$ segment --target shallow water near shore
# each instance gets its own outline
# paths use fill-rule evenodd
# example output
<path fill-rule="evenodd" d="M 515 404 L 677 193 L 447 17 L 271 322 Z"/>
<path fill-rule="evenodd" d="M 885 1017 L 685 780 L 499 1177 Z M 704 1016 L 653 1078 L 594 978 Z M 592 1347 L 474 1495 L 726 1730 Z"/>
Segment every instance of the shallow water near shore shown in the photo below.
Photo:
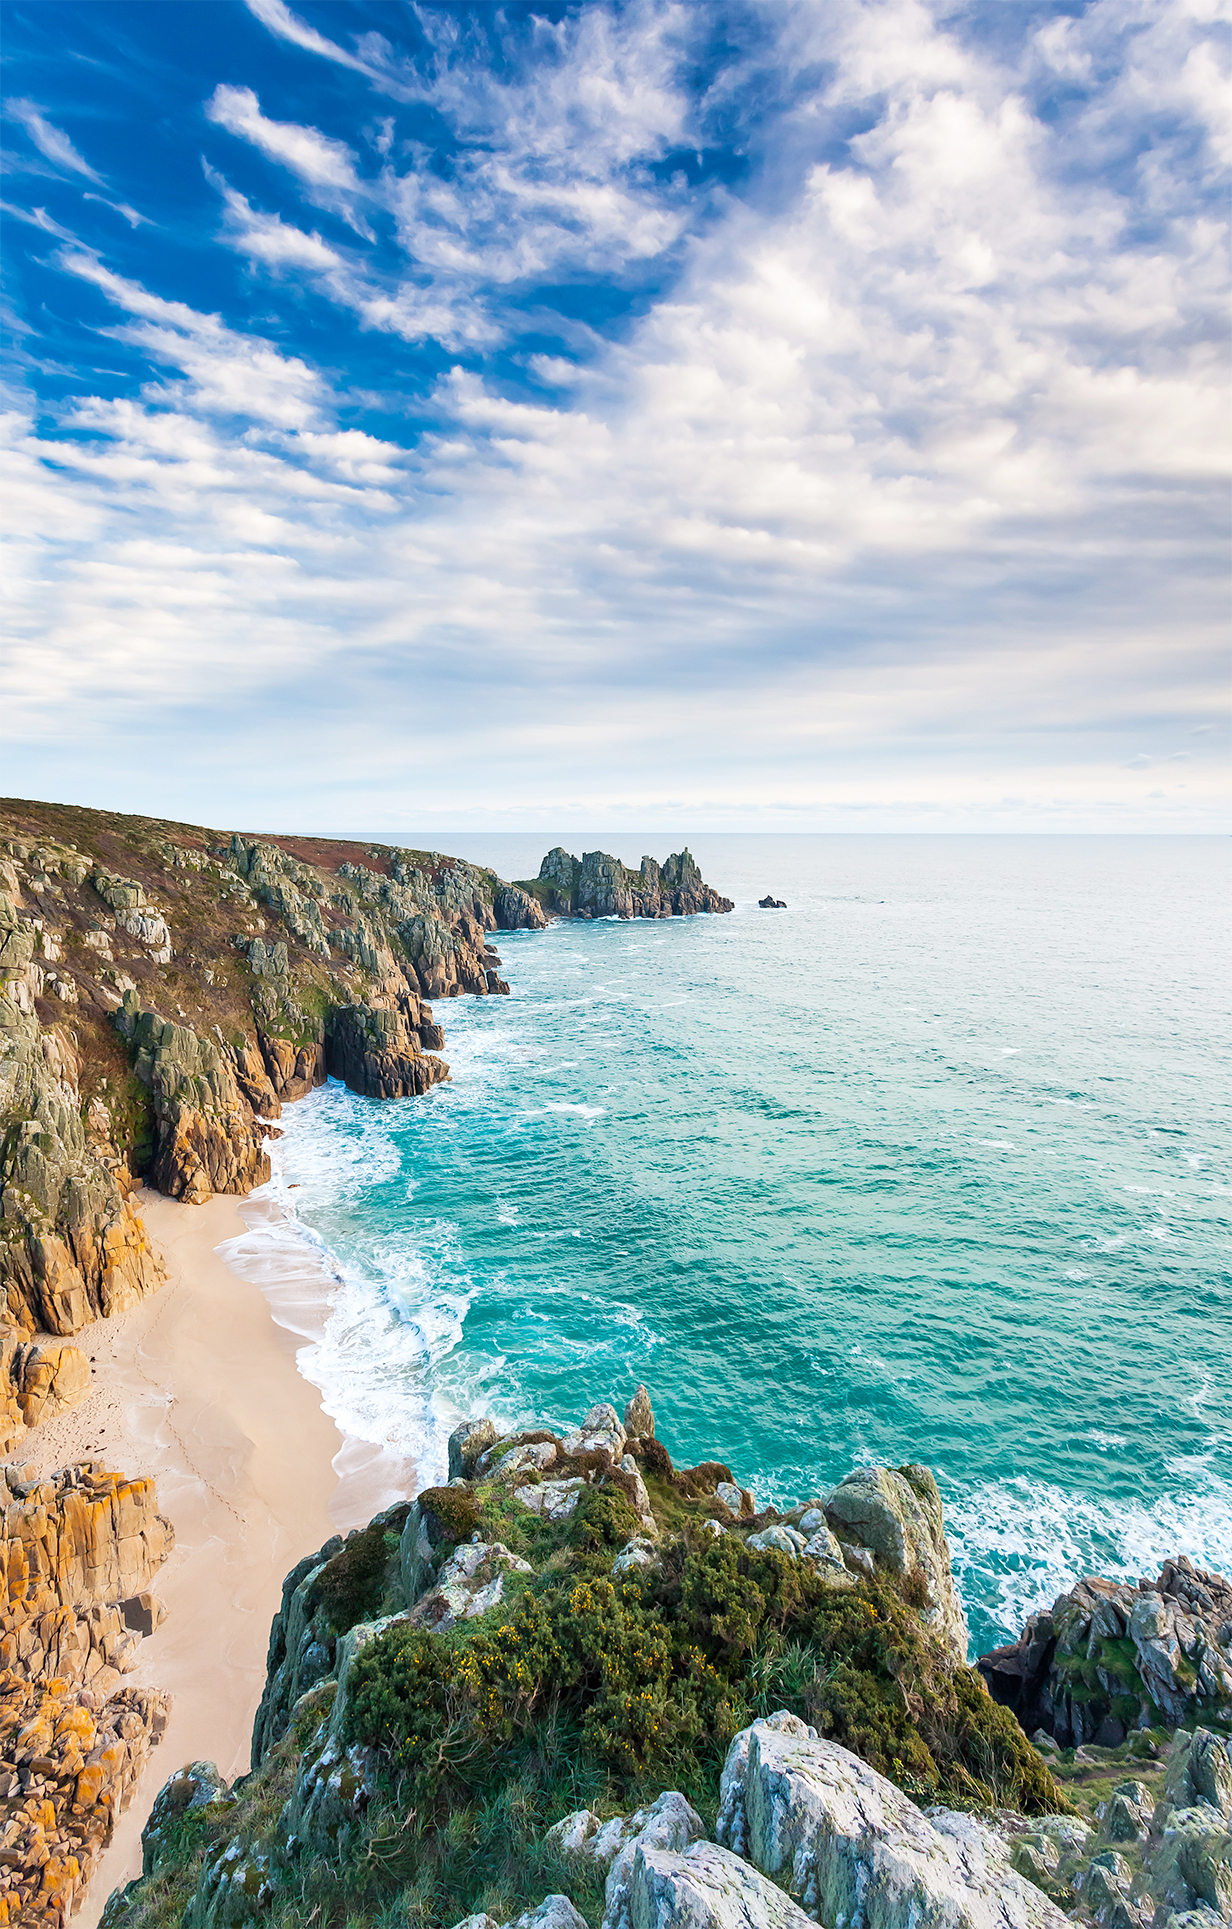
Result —
<path fill-rule="evenodd" d="M 1018 1629 L 1025 1614 L 1085 1570 L 1135 1576 L 1177 1550 L 1232 1571 L 1232 1279 L 1228 1270 L 1227 847 L 1216 839 L 714 837 L 690 840 L 708 881 L 738 901 L 734 915 L 657 923 L 567 923 L 497 938 L 512 996 L 438 1004 L 453 1080 L 424 1099 L 377 1105 L 333 1084 L 286 1111 L 272 1195 L 291 1213 L 230 1247 L 237 1270 L 276 1273 L 280 1240 L 302 1276 L 304 1238 L 319 1247 L 327 1317 L 300 1362 L 342 1428 L 442 1474 L 449 1428 L 473 1411 L 563 1425 L 602 1397 L 623 1401 L 643 1379 L 676 1461 L 722 1457 L 766 1500 L 809 1497 L 861 1462 L 925 1461 L 938 1472 L 976 1651 Z M 534 873 L 551 836 L 432 839 L 509 877 Z M 661 857 L 682 840 L 612 837 L 563 841 Z M 767 890 L 788 901 L 780 913 L 756 908 Z"/>

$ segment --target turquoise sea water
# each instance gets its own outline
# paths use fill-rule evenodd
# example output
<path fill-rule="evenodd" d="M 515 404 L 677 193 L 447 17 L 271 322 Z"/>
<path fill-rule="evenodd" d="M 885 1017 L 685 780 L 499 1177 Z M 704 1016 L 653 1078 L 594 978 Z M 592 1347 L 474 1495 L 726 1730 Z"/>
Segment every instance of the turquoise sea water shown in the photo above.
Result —
<path fill-rule="evenodd" d="M 657 923 L 566 924 L 497 939 L 512 996 L 438 1004 L 453 1081 L 424 1099 L 380 1105 L 332 1085 L 286 1113 L 276 1190 L 330 1253 L 338 1278 L 325 1334 L 304 1363 L 349 1432 L 410 1450 L 434 1474 L 459 1413 L 563 1423 L 646 1382 L 674 1458 L 722 1457 L 765 1499 L 809 1497 L 861 1462 L 925 1461 L 938 1472 L 977 1651 L 1018 1628 L 1025 1612 L 1084 1570 L 1137 1574 L 1178 1549 L 1232 1572 L 1232 1281 L 1228 1268 L 1228 851 L 1213 839 L 706 837 L 691 840 L 708 881 L 738 901 L 734 915 Z M 552 837 L 435 838 L 510 875 L 532 874 Z M 681 840 L 612 838 L 590 839 L 634 862 Z M 783 913 L 755 908 L 767 889 L 789 902 Z"/>

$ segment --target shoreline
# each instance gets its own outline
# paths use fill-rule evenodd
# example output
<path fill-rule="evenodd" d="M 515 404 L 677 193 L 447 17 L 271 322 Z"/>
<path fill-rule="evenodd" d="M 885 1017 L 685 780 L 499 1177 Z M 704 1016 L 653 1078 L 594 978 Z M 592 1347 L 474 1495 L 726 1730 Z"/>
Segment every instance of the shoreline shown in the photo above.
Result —
<path fill-rule="evenodd" d="M 305 1333 L 289 1318 L 293 1304 L 309 1310 L 309 1295 L 284 1277 L 283 1305 L 272 1304 L 259 1284 L 231 1269 L 216 1248 L 279 1213 L 272 1201 L 220 1196 L 191 1207 L 142 1189 L 132 1200 L 168 1270 L 167 1284 L 133 1309 L 85 1328 L 76 1338 L 92 1361 L 95 1385 L 83 1403 L 34 1430 L 17 1451 L 42 1471 L 88 1457 L 156 1482 L 159 1509 L 175 1526 L 177 1546 L 151 1585 L 167 1604 L 167 1620 L 141 1646 L 138 1663 L 125 1682 L 169 1691 L 174 1699 L 167 1730 L 117 1828 L 75 1922 L 94 1929 L 111 1890 L 140 1873 L 140 1831 L 166 1777 L 193 1759 L 211 1759 L 228 1780 L 247 1771 L 252 1721 L 264 1685 L 269 1632 L 286 1573 L 304 1553 L 369 1517 L 372 1491 L 385 1491 L 390 1471 L 379 1451 L 347 1439 L 321 1407 L 319 1390 L 302 1376 L 295 1361 Z"/>

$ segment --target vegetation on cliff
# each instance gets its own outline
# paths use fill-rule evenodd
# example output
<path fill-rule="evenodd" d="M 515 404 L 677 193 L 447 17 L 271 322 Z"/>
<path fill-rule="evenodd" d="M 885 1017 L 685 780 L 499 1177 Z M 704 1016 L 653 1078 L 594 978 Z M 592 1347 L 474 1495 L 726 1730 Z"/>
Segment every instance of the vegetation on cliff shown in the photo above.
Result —
<path fill-rule="evenodd" d="M 557 1888 L 594 1924 L 603 1912 L 602 1874 L 566 1863 L 544 1835 L 578 1808 L 621 1815 L 675 1789 L 713 1826 L 721 1767 L 733 1736 L 757 1717 L 785 1708 L 860 1755 L 918 1800 L 1041 1814 L 1066 1810 L 1066 1799 L 1021 1730 L 956 1652 L 945 1610 L 952 1587 L 934 1486 L 922 1468 L 864 1484 L 866 1544 L 838 1542 L 827 1520 L 854 1534 L 834 1496 L 759 1513 L 719 1463 L 678 1471 L 654 1433 L 634 1434 L 603 1406 L 563 1439 L 545 1430 L 498 1440 L 491 1424 L 455 1441 L 455 1478 L 302 1561 L 289 1577 L 271 1638 L 269 1680 L 254 1734 L 253 1775 L 221 1803 L 212 1799 L 148 1862 L 152 1877 L 111 1902 L 106 1929 L 223 1924 L 240 1870 L 267 1923 L 450 1925 L 477 1911 L 504 1923 Z"/>

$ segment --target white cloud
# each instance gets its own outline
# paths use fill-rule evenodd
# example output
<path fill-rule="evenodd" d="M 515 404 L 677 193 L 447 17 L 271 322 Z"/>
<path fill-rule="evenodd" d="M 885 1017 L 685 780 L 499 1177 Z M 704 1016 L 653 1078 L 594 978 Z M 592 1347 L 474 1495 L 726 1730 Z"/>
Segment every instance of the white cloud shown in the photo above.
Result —
<path fill-rule="evenodd" d="M 534 351 L 523 364 L 553 395 L 538 403 L 467 366 L 440 381 L 433 426 L 413 446 L 346 426 L 353 399 L 298 356 L 120 277 L 78 247 L 59 258 L 124 313 L 117 333 L 178 376 L 119 399 L 81 398 L 56 431 L 15 436 L 18 489 L 40 490 L 50 550 L 22 537 L 24 653 L 13 701 L 32 736 L 64 730 L 66 718 L 212 702 L 293 708 L 348 779 L 407 797 L 406 744 L 414 742 L 417 782 L 503 800 L 663 800 L 662 771 L 714 811 L 870 809 L 885 795 L 994 812 L 1007 794 L 1111 823 L 1145 807 L 1141 774 L 1218 710 L 1222 669 L 1213 483 L 1224 473 L 1221 226 L 1202 196 L 1220 136 L 1197 10 L 1160 21 L 1128 0 L 1105 0 L 1011 52 L 979 45 L 919 0 L 765 9 L 794 90 L 763 138 L 775 152 L 742 188 L 690 199 L 649 165 L 701 132 L 679 64 L 692 16 L 672 8 L 588 9 L 535 27 L 534 57 L 476 68 L 466 22 L 449 17 L 418 76 L 460 145 L 450 166 L 388 164 L 365 184 L 348 143 L 265 117 L 248 89 L 220 89 L 227 125 L 287 167 L 310 201 L 334 193 L 394 215 L 406 265 L 301 225 L 298 207 L 266 214 L 219 178 L 227 244 L 268 275 L 263 302 L 294 276 L 364 328 L 479 351 L 519 327 L 511 292 L 555 274 L 610 273 L 681 250 L 661 295 L 580 361 Z M 249 1 L 281 37 L 371 77 L 386 57 L 367 40 L 346 56 L 270 0 Z M 1183 821 L 1209 821 L 1215 751 L 1196 748 Z M 1082 85 L 1060 119 L 1041 119 L 1031 92 L 1044 68 Z M 1130 136 L 1159 100 L 1176 120 L 1143 157 Z M 863 130 L 844 147 L 833 131 L 856 114 Z"/>
<path fill-rule="evenodd" d="M 179 368 L 188 379 L 182 396 L 201 410 L 247 417 L 286 427 L 306 427 L 317 419 L 325 386 L 319 374 L 298 357 L 286 356 L 262 339 L 240 335 L 226 327 L 217 316 L 201 315 L 183 303 L 164 300 L 134 282 L 111 272 L 90 253 L 65 249 L 58 255 L 61 267 L 96 286 L 121 309 L 141 317 L 140 325 L 126 325 L 115 331 L 120 338 L 142 347 L 155 363 Z M 175 388 L 159 388 L 160 399 L 181 399 Z"/>
<path fill-rule="evenodd" d="M 360 234 L 373 239 L 371 227 L 357 214 L 354 203 L 370 191 L 356 173 L 355 156 L 345 143 L 324 135 L 313 127 L 270 120 L 261 113 L 258 97 L 250 88 L 219 85 L 205 107 L 207 117 L 239 138 L 244 139 L 297 176 L 308 190 L 312 199 L 340 213 Z"/>
<path fill-rule="evenodd" d="M 6 102 L 4 110 L 8 116 L 24 124 L 32 140 L 41 153 L 54 164 L 101 184 L 102 178 L 78 153 L 68 136 L 48 121 L 34 103 L 23 99 L 13 99 Z"/>

